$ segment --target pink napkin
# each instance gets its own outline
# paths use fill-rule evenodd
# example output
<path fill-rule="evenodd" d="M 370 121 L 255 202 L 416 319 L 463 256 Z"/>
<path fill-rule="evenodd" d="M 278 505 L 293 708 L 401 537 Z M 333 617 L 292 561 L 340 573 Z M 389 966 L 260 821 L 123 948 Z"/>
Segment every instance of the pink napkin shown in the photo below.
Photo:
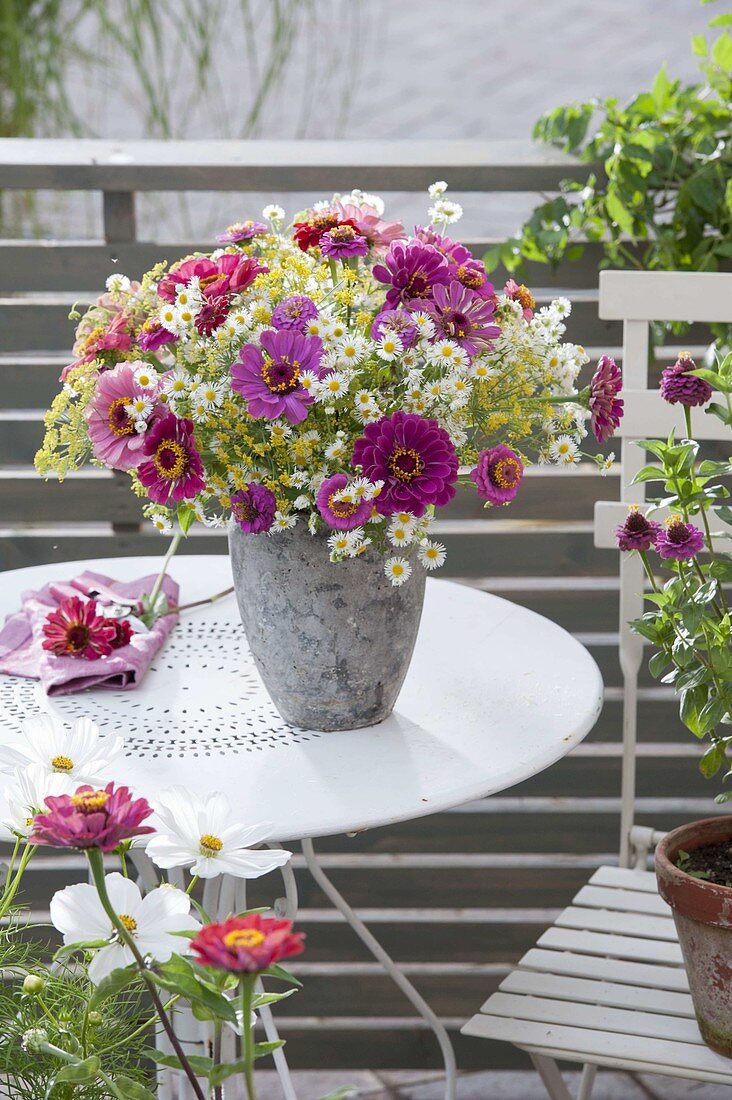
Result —
<path fill-rule="evenodd" d="M 42 628 L 48 614 L 57 608 L 62 600 L 70 597 L 95 593 L 98 605 L 126 600 L 136 601 L 142 593 L 151 591 L 156 579 L 154 574 L 129 582 L 116 582 L 105 576 L 87 572 L 68 582 L 54 582 L 37 591 L 32 590 L 22 593 L 20 611 L 7 616 L 0 633 L 0 673 L 39 679 L 48 696 L 77 692 L 89 688 L 112 690 L 129 690 L 139 685 L 152 660 L 178 621 L 178 614 L 168 615 L 158 619 L 148 632 L 134 632 L 130 643 L 97 660 L 91 661 L 77 657 L 55 655 L 42 648 L 43 635 Z M 166 575 L 162 589 L 171 605 L 178 603 L 179 585 Z"/>

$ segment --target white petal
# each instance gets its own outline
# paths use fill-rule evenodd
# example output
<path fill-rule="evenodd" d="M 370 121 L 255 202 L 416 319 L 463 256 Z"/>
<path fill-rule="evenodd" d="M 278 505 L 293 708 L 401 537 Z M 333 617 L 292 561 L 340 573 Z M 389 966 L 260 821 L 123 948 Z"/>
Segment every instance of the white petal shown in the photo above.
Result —
<path fill-rule="evenodd" d="M 148 930 L 157 927 L 164 931 L 169 930 L 179 930 L 176 922 L 189 913 L 191 904 L 189 896 L 182 890 L 169 886 L 162 886 L 153 890 L 142 899 L 136 911 L 140 934 L 147 934 Z"/>
<path fill-rule="evenodd" d="M 146 848 L 146 853 L 157 866 L 165 869 L 190 866 L 195 860 L 199 846 L 197 843 L 193 849 L 181 842 L 178 837 L 158 834 L 148 841 Z"/>
<path fill-rule="evenodd" d="M 216 791 L 207 798 L 203 814 L 199 814 L 199 825 L 202 829 L 198 836 L 208 833 L 220 837 L 231 816 L 231 807 L 228 799 L 223 793 Z"/>
<path fill-rule="evenodd" d="M 261 823 L 251 826 L 245 826 L 240 824 L 232 825 L 221 833 L 220 837 L 224 843 L 225 848 L 242 848 L 254 846 L 268 839 L 271 835 L 272 827 L 271 823 Z"/>
<path fill-rule="evenodd" d="M 142 897 L 140 889 L 134 881 L 117 872 L 114 872 L 105 876 L 106 886 L 110 901 L 116 913 L 134 916 L 141 905 Z"/>
<path fill-rule="evenodd" d="M 222 852 L 217 858 L 217 863 L 220 868 L 220 872 L 243 878 L 256 878 L 284 865 L 291 857 L 291 853 L 284 850 L 255 850 L 241 849 L 228 852 Z"/>
<path fill-rule="evenodd" d="M 97 985 L 116 969 L 121 969 L 131 964 L 134 960 L 129 948 L 119 943 L 115 943 L 98 950 L 88 968 L 88 974 L 91 981 Z"/>
<path fill-rule="evenodd" d="M 197 844 L 200 833 L 198 826 L 198 814 L 201 808 L 200 800 L 184 788 L 178 786 L 163 790 L 153 804 L 156 814 L 163 826 L 161 831 Z"/>
<path fill-rule="evenodd" d="M 66 887 L 55 894 L 50 903 L 50 916 L 52 924 L 63 934 L 65 943 L 86 942 L 109 938 L 113 931 L 110 920 L 103 909 L 95 888 L 90 884 L 82 883 Z"/>

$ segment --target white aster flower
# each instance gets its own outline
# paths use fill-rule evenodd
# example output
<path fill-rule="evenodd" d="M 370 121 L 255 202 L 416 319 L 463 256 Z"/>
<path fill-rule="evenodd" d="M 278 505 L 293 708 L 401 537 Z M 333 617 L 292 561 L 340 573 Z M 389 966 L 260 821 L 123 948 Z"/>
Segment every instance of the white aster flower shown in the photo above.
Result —
<path fill-rule="evenodd" d="M 159 513 L 154 513 L 149 516 L 151 524 L 161 533 L 165 535 L 170 533 L 172 529 L 172 522 L 166 515 Z"/>
<path fill-rule="evenodd" d="M 346 531 L 334 531 L 332 535 L 328 538 L 327 543 L 332 557 L 339 558 L 348 554 L 351 546 L 350 539 L 350 532 Z"/>
<path fill-rule="evenodd" d="M 137 422 L 141 421 L 144 423 L 152 411 L 154 406 L 154 402 L 152 398 L 140 394 L 132 399 L 133 400 L 124 406 L 126 412 Z"/>
<path fill-rule="evenodd" d="M 599 468 L 601 476 L 606 476 L 613 468 L 615 460 L 615 456 L 614 452 L 611 452 L 599 461 Z"/>
<path fill-rule="evenodd" d="M 213 409 L 218 407 L 224 399 L 226 386 L 223 381 L 208 381 L 199 383 L 191 395 L 193 400 L 200 403 L 207 409 Z"/>
<path fill-rule="evenodd" d="M 332 400 L 342 396 L 348 392 L 348 380 L 342 372 L 337 371 L 333 371 L 321 380 L 318 385 L 315 393 L 316 401 L 323 402 L 327 400 Z"/>
<path fill-rule="evenodd" d="M 350 335 L 339 340 L 336 348 L 339 361 L 342 365 L 354 365 L 359 363 L 363 358 L 368 347 L 368 342 L 363 336 L 357 335 Z"/>
<path fill-rule="evenodd" d="M 447 182 L 443 181 L 436 181 L 428 187 L 428 196 L 434 200 L 438 199 L 445 193 L 448 188 Z"/>
<path fill-rule="evenodd" d="M 293 509 L 295 510 L 302 511 L 309 510 L 312 504 L 311 498 L 306 494 L 300 494 L 293 502 Z"/>
<path fill-rule="evenodd" d="M 415 311 L 411 316 L 411 320 L 417 327 L 420 338 L 425 339 L 431 338 L 435 332 L 435 325 L 431 316 L 426 311 Z"/>
<path fill-rule="evenodd" d="M 428 214 L 432 222 L 440 222 L 444 224 L 452 224 L 460 220 L 463 214 L 463 209 L 460 204 L 444 198 L 438 198 L 435 202 L 433 206 L 429 208 Z"/>
<path fill-rule="evenodd" d="M 410 577 L 412 572 L 412 568 L 409 562 L 403 557 L 392 557 L 387 559 L 384 565 L 384 571 L 386 576 L 390 579 L 392 586 L 398 587 L 405 583 Z"/>
<path fill-rule="evenodd" d="M 304 390 L 314 393 L 319 380 L 317 374 L 312 371 L 302 371 L 299 377 L 299 381 Z"/>
<path fill-rule="evenodd" d="M 7 772 L 33 764 L 39 764 L 48 772 L 66 775 L 78 786 L 85 783 L 97 785 L 108 780 L 112 763 L 116 761 L 123 749 L 123 739 L 116 735 L 100 735 L 99 728 L 89 717 L 80 717 L 70 728 L 49 714 L 40 713 L 22 722 L 22 741 L 0 746 L 0 770 Z"/>
<path fill-rule="evenodd" d="M 196 930 L 201 926 L 190 913 L 190 898 L 182 890 L 166 885 L 158 887 L 143 897 L 139 888 L 134 881 L 115 872 L 105 876 L 106 889 L 115 912 L 133 939 L 140 953 L 159 962 L 167 962 L 173 954 L 185 952 L 186 940 L 173 933 Z M 89 979 L 96 985 L 115 970 L 124 968 L 134 963 L 134 957 L 129 947 L 118 941 L 116 931 L 104 909 L 93 884 L 83 883 L 66 887 L 55 894 L 50 903 L 51 922 L 62 934 L 65 945 L 108 940 L 109 944 L 96 951 L 88 969 Z"/>
<path fill-rule="evenodd" d="M 347 454 L 347 448 L 343 439 L 337 439 L 325 449 L 325 457 L 330 460 L 342 458 Z"/>
<path fill-rule="evenodd" d="M 464 353 L 462 348 L 455 342 L 448 339 L 437 341 L 431 348 L 429 354 L 430 361 L 436 364 L 445 366 L 451 369 L 460 366 L 464 363 Z"/>
<path fill-rule="evenodd" d="M 137 368 L 134 373 L 135 382 L 143 389 L 151 389 L 155 388 L 159 380 L 157 372 L 146 365 Z"/>
<path fill-rule="evenodd" d="M 303 470 L 295 470 L 290 476 L 290 485 L 294 488 L 304 488 L 309 486 L 310 482 L 309 474 Z"/>
<path fill-rule="evenodd" d="M 286 215 L 284 209 L 280 206 L 276 204 L 268 204 L 263 208 L 262 213 L 263 218 L 271 223 L 275 227 L 280 227 L 284 221 Z"/>
<path fill-rule="evenodd" d="M 376 212 L 379 217 L 384 214 L 385 205 L 383 199 L 379 196 L 365 192 L 355 187 L 349 195 L 343 196 L 342 201 L 345 204 L 351 204 L 359 206 L 367 205 L 372 207 Z"/>
<path fill-rule="evenodd" d="M 422 543 L 418 552 L 418 556 L 420 563 L 426 570 L 431 571 L 441 567 L 444 563 L 446 559 L 446 549 L 443 544 L 425 539 Z"/>
<path fill-rule="evenodd" d="M 550 311 L 559 318 L 564 318 L 570 315 L 572 308 L 570 300 L 565 297 L 559 297 L 551 302 L 550 307 Z"/>
<path fill-rule="evenodd" d="M 168 374 L 163 381 L 163 391 L 171 397 L 175 398 L 187 396 L 192 380 L 189 374 L 184 370 L 177 368 Z"/>
<path fill-rule="evenodd" d="M 354 402 L 357 408 L 360 406 L 365 408 L 373 406 L 375 402 L 375 397 L 373 393 L 366 389 L 361 389 L 356 392 L 354 399 Z"/>
<path fill-rule="evenodd" d="M 284 512 L 277 510 L 271 527 L 270 532 L 274 533 L 291 529 L 295 527 L 297 521 L 297 517 L 288 512 Z"/>
<path fill-rule="evenodd" d="M 160 322 L 168 331 L 177 335 L 180 325 L 175 305 L 166 303 L 161 309 L 158 316 Z"/>
<path fill-rule="evenodd" d="M 390 330 L 385 329 L 381 337 L 376 343 L 376 352 L 379 357 L 386 362 L 393 362 L 401 353 L 403 349 L 403 345 L 401 340 L 397 334 Z"/>
<path fill-rule="evenodd" d="M 311 335 L 318 336 L 321 340 L 325 341 L 331 338 L 332 330 L 332 325 L 329 319 L 323 316 L 317 316 L 308 320 L 304 331 L 305 335 Z"/>
<path fill-rule="evenodd" d="M 129 292 L 131 288 L 131 283 L 128 277 L 120 273 L 113 273 L 107 279 L 105 284 L 107 291 L 113 294 L 119 294 Z"/>
<path fill-rule="evenodd" d="M 191 402 L 190 413 L 191 419 L 198 423 L 204 422 L 209 418 L 211 410 L 207 405 L 200 401 L 193 399 Z"/>
<path fill-rule="evenodd" d="M 416 528 L 418 521 L 416 517 L 411 513 L 404 511 L 392 515 L 392 521 L 398 522 L 401 526 L 407 528 L 411 533 Z"/>
<path fill-rule="evenodd" d="M 494 368 L 487 363 L 479 360 L 472 364 L 469 370 L 469 375 L 478 380 L 487 380 L 494 376 L 496 372 Z"/>
<path fill-rule="evenodd" d="M 387 538 L 392 545 L 399 547 L 403 547 L 409 545 L 412 540 L 412 528 L 401 524 L 398 520 L 393 519 L 389 525 L 387 532 Z"/>
<path fill-rule="evenodd" d="M 569 435 L 561 435 L 550 444 L 549 453 L 552 460 L 558 464 L 572 465 L 578 461 L 578 447 L 575 441 Z"/>
<path fill-rule="evenodd" d="M 175 310 L 175 328 L 171 330 L 177 333 L 182 333 L 188 330 L 194 324 L 197 311 L 190 305 L 184 305 L 180 306 L 176 305 Z"/>
<path fill-rule="evenodd" d="M 233 819 L 232 808 L 225 795 L 215 791 L 204 801 L 183 787 L 173 787 L 162 792 L 154 802 L 156 833 L 146 846 L 146 853 L 155 864 L 164 869 L 179 867 L 189 868 L 192 875 L 202 878 L 211 878 L 224 874 L 246 879 L 258 877 L 284 865 L 291 857 L 291 852 L 280 849 L 258 849 L 254 847 L 266 841 L 270 835 L 271 825 L 244 826 Z"/>
<path fill-rule="evenodd" d="M 47 797 L 73 794 L 81 783 L 62 772 L 50 772 L 42 763 L 34 763 L 15 770 L 13 783 L 4 789 L 4 795 L 10 817 L 4 822 L 15 835 L 28 838 L 36 814 L 47 811 L 45 803 Z"/>
<path fill-rule="evenodd" d="M 377 496 L 383 487 L 383 481 L 371 482 L 368 478 L 362 477 L 358 477 L 351 482 L 349 487 L 353 494 L 355 499 L 359 501 L 371 501 Z"/>

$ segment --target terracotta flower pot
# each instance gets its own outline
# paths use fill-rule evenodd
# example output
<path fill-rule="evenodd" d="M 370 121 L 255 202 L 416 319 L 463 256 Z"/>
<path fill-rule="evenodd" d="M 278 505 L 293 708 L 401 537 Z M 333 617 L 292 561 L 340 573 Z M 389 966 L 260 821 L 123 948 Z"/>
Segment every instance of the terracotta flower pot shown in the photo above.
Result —
<path fill-rule="evenodd" d="M 689 876 L 675 865 L 678 853 L 726 841 L 732 842 L 732 815 L 701 820 L 675 829 L 664 837 L 656 850 L 655 865 L 660 894 L 672 909 L 682 951 L 697 1019 L 702 1037 L 709 1047 L 727 1057 L 732 1057 L 732 888 Z"/>

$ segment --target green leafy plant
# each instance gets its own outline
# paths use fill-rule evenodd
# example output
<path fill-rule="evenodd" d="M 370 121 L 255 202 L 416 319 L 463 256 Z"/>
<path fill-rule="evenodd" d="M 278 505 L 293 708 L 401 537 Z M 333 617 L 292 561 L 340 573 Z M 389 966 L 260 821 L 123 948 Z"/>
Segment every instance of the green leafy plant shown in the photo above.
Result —
<path fill-rule="evenodd" d="M 559 194 L 540 204 L 516 236 L 489 250 L 485 258 L 489 271 L 501 264 L 510 271 L 519 271 L 526 260 L 551 264 L 580 259 L 588 242 L 599 242 L 604 253 L 603 266 L 657 270 L 714 271 L 732 262 L 732 148 L 730 144 L 732 88 L 732 37 L 726 27 L 732 24 L 732 14 L 717 15 L 709 25 L 721 31 L 711 43 L 702 35 L 693 36 L 691 46 L 699 64 L 700 80 L 690 85 L 670 77 L 664 64 L 650 88 L 623 105 L 615 98 L 597 99 L 561 106 L 541 116 L 534 129 L 534 138 L 576 155 L 589 165 L 587 182 L 562 181 Z"/>

